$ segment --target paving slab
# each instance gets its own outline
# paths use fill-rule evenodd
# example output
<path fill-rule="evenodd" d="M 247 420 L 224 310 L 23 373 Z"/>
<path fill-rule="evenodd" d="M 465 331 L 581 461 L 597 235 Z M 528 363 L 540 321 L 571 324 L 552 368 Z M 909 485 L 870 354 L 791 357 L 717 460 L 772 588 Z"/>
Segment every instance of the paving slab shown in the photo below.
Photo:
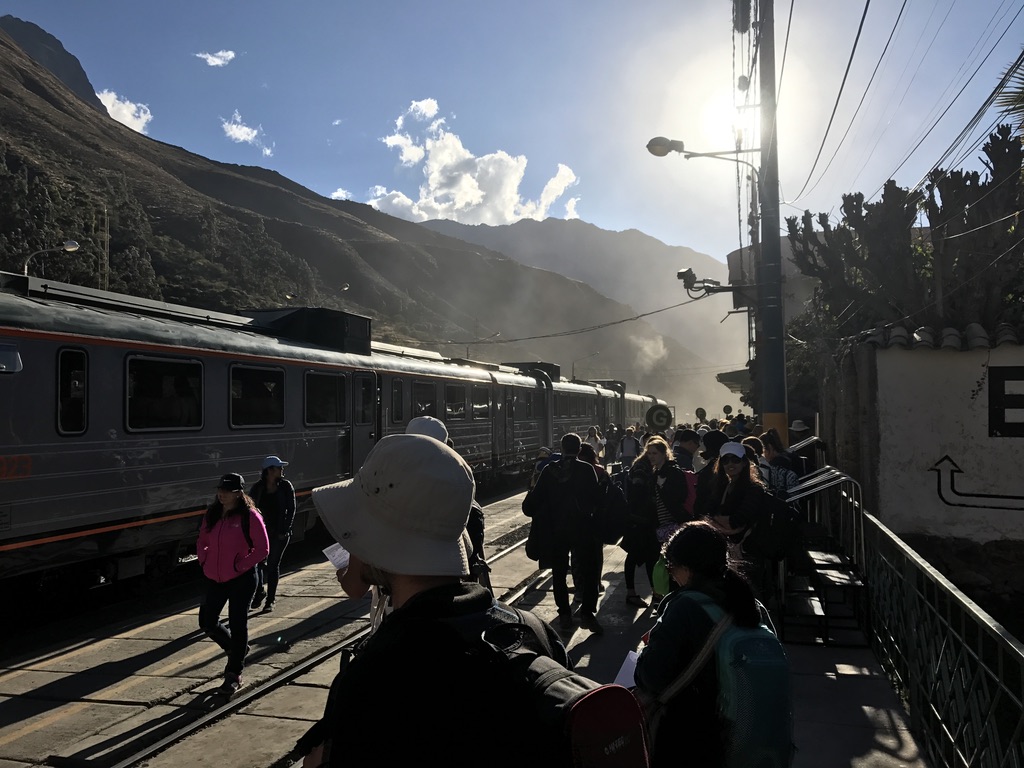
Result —
<path fill-rule="evenodd" d="M 52 703 L 22 698 L 12 699 L 4 696 L 0 701 L 1 722 L 8 723 L 0 728 L 0 759 L 4 759 L 37 763 L 47 756 L 64 752 L 84 738 L 101 732 L 113 725 L 143 712 L 147 708 L 136 705 L 119 705 L 90 702 L 75 702 L 54 707 Z"/>
<path fill-rule="evenodd" d="M 145 764 L 147 768 L 180 768 L 184 766 L 216 766 L 220 768 L 250 768 L 274 765 L 288 754 L 297 740 L 310 727 L 307 721 L 249 715 L 239 715 L 226 720 L 220 721 L 201 731 L 185 742 L 173 746 L 149 760 Z"/>
<path fill-rule="evenodd" d="M 201 713 L 170 706 L 155 706 L 119 722 L 100 732 L 86 737 L 58 752 L 53 753 L 65 758 L 107 764 L 115 763 L 135 753 L 142 746 L 170 735 L 201 715 Z"/>
<path fill-rule="evenodd" d="M 199 675 L 194 677 L 136 676 L 122 677 L 116 674 L 99 672 L 63 673 L 30 670 L 5 684 L 0 679 L 0 694 L 7 696 L 24 696 L 29 699 L 61 703 L 84 700 L 114 703 L 135 703 L 150 706 L 173 698 L 203 682 L 205 676 Z"/>
<path fill-rule="evenodd" d="M 276 718 L 285 718 L 304 721 L 306 730 L 323 715 L 328 693 L 328 688 L 299 685 L 290 685 L 278 689 L 240 710 L 244 714 Z"/>

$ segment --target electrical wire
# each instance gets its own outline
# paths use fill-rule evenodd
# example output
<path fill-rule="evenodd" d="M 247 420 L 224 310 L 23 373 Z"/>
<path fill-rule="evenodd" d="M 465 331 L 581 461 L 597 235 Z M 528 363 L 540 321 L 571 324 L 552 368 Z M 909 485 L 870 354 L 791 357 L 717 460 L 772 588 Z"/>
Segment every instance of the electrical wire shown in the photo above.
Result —
<path fill-rule="evenodd" d="M 886 176 L 887 180 L 893 178 L 911 158 L 950 110 L 979 72 L 1024 10 L 1024 5 L 1022 5 L 995 42 L 950 103 L 946 107 L 921 138 L 905 156 L 896 169 Z M 909 189 L 910 194 L 921 188 L 931 173 L 945 161 L 970 133 L 990 107 L 1003 82 L 998 85 L 949 147 L 914 186 Z M 885 187 L 885 181 L 865 199 L 872 199 Z M 1023 51 L 1017 62 L 1024 56 Z"/>
<path fill-rule="evenodd" d="M 700 297 L 669 306 L 639 314 L 632 317 L 586 327 L 547 334 L 516 338 L 496 338 L 488 340 L 482 340 L 476 339 L 459 341 L 449 340 L 437 343 L 442 344 L 467 345 L 496 344 L 504 344 L 553 338 L 558 338 L 577 335 L 636 321 L 652 315 L 657 314 L 691 304 L 706 296 Z"/>
<path fill-rule="evenodd" d="M 850 133 L 882 64 L 894 38 L 909 0 L 903 0 L 899 13 L 894 23 L 882 52 L 877 61 L 867 84 L 845 130 L 828 162 L 817 179 L 804 196 L 805 197 L 814 191 L 828 172 Z M 793 203 L 798 202 L 803 198 L 799 197 Z"/>
<path fill-rule="evenodd" d="M 791 203 L 795 203 L 802 199 L 817 166 L 822 154 L 838 109 L 859 43 L 871 0 L 866 0 L 858 29 L 839 90 L 833 108 L 831 115 L 812 167 L 807 176 L 800 191 Z"/>

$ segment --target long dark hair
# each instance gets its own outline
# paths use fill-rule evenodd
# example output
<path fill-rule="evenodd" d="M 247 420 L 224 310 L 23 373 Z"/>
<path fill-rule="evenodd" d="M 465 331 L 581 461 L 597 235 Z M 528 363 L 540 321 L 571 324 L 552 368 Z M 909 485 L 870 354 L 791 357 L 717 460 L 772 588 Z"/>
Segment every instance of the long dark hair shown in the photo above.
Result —
<path fill-rule="evenodd" d="M 257 508 L 255 504 L 248 494 L 243 489 L 240 493 L 239 504 L 234 507 L 225 514 L 224 508 L 218 497 L 209 505 L 203 519 L 203 525 L 207 531 L 210 531 L 222 517 L 229 517 L 235 514 L 248 514 L 248 510 Z"/>
<path fill-rule="evenodd" d="M 778 453 L 785 453 L 785 449 L 777 430 L 773 427 L 760 435 L 760 439 L 763 444 Z"/>
<path fill-rule="evenodd" d="M 751 461 L 749 455 L 742 458 L 747 464 L 747 472 L 741 472 L 736 479 L 736 492 L 741 492 L 746 490 L 745 486 L 759 486 L 763 489 L 767 487 L 762 479 L 756 462 Z M 729 480 L 720 457 L 718 457 L 715 462 L 712 490 L 712 497 L 720 503 L 729 484 Z"/>
<path fill-rule="evenodd" d="M 684 566 L 691 571 L 691 580 L 687 587 L 701 591 L 702 586 L 715 586 L 725 594 L 723 609 L 732 615 L 736 624 L 742 626 L 756 626 L 761 620 L 752 586 L 738 569 L 730 555 L 728 541 L 718 529 L 706 521 L 692 521 L 684 524 L 673 534 L 664 546 L 664 556 L 670 566 Z"/>

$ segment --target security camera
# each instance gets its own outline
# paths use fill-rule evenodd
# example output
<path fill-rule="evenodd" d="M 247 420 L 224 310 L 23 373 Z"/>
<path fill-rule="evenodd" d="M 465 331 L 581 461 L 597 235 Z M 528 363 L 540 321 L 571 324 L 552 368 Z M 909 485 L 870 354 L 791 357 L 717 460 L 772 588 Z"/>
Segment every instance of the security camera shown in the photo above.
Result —
<path fill-rule="evenodd" d="M 695 287 L 696 277 L 692 267 L 677 271 L 677 279 L 684 281 L 684 286 L 687 290 L 691 290 Z"/>

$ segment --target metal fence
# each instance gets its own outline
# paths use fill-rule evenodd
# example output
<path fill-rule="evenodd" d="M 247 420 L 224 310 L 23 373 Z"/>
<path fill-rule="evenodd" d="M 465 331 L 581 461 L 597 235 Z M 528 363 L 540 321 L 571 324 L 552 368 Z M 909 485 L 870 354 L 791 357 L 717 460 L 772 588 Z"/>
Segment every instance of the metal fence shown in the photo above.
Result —
<path fill-rule="evenodd" d="M 850 476 L 824 463 L 823 445 L 815 438 L 804 447 L 815 451 L 817 469 L 804 477 L 791 498 L 799 499 L 811 522 L 818 523 L 838 545 L 867 586 L 867 599 L 859 602 L 859 623 L 907 709 L 914 734 L 932 768 L 1024 768 L 1024 645 L 917 554 L 877 518 L 864 511 L 859 485 Z"/>
<path fill-rule="evenodd" d="M 874 652 L 890 675 L 907 708 L 913 732 L 931 765 L 961 768 L 1024 768 L 1024 646 L 873 516 L 863 512 L 864 550 L 864 574 L 869 596 L 870 622 L 864 625 Z"/>

